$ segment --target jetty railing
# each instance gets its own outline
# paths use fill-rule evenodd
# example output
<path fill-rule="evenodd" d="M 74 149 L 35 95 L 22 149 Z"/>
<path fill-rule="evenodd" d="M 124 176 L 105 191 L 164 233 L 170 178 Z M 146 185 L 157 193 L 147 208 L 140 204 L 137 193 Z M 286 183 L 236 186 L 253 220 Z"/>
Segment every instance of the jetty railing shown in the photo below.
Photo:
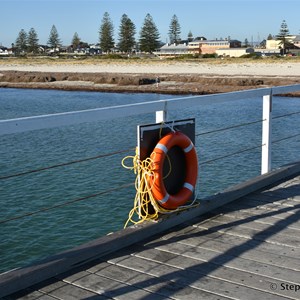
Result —
<path fill-rule="evenodd" d="M 179 110 L 187 107 L 192 108 L 210 104 L 229 102 L 250 98 L 260 97 L 263 99 L 262 130 L 261 175 L 270 171 L 272 167 L 271 145 L 272 131 L 272 96 L 278 94 L 290 93 L 300 90 L 300 84 L 297 85 L 283 86 L 268 88 L 263 88 L 226 93 L 208 95 L 192 96 L 132 104 L 121 105 L 80 111 L 76 111 L 29 117 L 19 118 L 7 120 L 0 120 L 0 135 L 25 132 L 34 130 L 51 128 L 77 124 L 88 122 L 101 121 L 111 119 L 115 119 L 149 113 L 155 113 L 157 123 L 163 122 L 168 120 L 168 112 L 172 110 Z"/>
<path fill-rule="evenodd" d="M 272 139 L 272 120 L 274 120 L 272 108 L 272 96 L 278 94 L 282 94 L 300 91 L 300 84 L 297 85 L 265 88 L 219 94 L 181 97 L 163 100 L 135 103 L 80 111 L 76 111 L 12 119 L 8 120 L 0 120 L 0 136 L 7 135 L 12 135 L 12 140 L 15 134 L 42 129 L 46 129 L 72 125 L 76 124 L 118 119 L 134 116 L 138 116 L 146 114 L 153 114 L 153 122 L 159 123 L 167 121 L 172 118 L 173 111 L 179 111 L 178 117 L 180 118 L 182 110 L 187 108 L 196 110 L 206 105 L 227 103 L 231 102 L 240 105 L 238 101 L 251 98 L 262 98 L 262 115 L 260 119 L 242 124 L 238 124 L 225 128 L 221 128 L 202 133 L 196 133 L 196 139 L 201 135 L 210 134 L 215 134 L 219 131 L 223 132 L 231 129 L 238 128 L 254 124 L 258 125 L 262 124 L 262 132 L 261 143 L 254 146 L 250 140 L 250 146 L 246 149 L 237 149 L 234 153 L 226 154 L 220 151 L 220 157 L 210 157 L 206 161 L 201 157 L 199 165 L 209 165 L 221 159 L 239 154 L 243 152 L 261 149 L 261 174 L 268 173 L 272 168 L 272 142 L 279 142 L 286 139 L 286 137 L 276 140 Z M 129 188 L 133 190 L 133 183 L 128 183 L 101 191 L 97 190 L 88 195 L 77 194 L 64 202 L 51 204 L 46 201 L 46 207 L 38 207 L 33 209 L 28 212 L 19 212 L 19 215 L 7 216 L 0 220 L 0 226 L 19 220 L 51 210 L 56 209 L 98 196 L 102 197 L 119 189 Z M 17 174 L 4 174 L 0 179 L 4 179 L 4 189 L 6 179 L 46 170 L 90 160 L 101 158 L 120 153 L 125 153 L 129 149 L 115 149 L 115 152 L 101 153 L 98 156 L 81 158 L 37 169 L 21 171 Z M 297 139 L 300 135 L 300 131 L 296 129 L 291 137 Z M 294 112 L 275 118 L 288 117 L 292 114 L 300 114 L 300 112 Z M 255 135 L 260 134 L 255 131 Z M 256 101 L 253 105 L 257 105 Z"/>

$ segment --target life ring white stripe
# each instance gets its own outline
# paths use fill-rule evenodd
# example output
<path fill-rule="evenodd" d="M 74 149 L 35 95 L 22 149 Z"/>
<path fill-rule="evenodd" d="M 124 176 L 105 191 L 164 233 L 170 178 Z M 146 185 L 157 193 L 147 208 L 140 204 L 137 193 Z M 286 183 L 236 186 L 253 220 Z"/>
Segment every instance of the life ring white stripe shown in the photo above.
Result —
<path fill-rule="evenodd" d="M 169 198 L 169 194 L 167 193 L 163 199 L 157 201 L 160 203 L 163 204 L 167 202 Z"/>
<path fill-rule="evenodd" d="M 186 181 L 183 185 L 183 187 L 187 188 L 188 189 L 193 192 L 194 190 L 194 186 L 191 184 L 187 182 Z"/>
<path fill-rule="evenodd" d="M 183 149 L 185 153 L 186 153 L 190 152 L 193 148 L 194 146 L 192 142 L 189 146 Z"/>
<path fill-rule="evenodd" d="M 161 144 L 157 144 L 155 148 L 157 148 L 161 150 L 166 154 L 168 151 L 168 149 L 165 145 Z"/>

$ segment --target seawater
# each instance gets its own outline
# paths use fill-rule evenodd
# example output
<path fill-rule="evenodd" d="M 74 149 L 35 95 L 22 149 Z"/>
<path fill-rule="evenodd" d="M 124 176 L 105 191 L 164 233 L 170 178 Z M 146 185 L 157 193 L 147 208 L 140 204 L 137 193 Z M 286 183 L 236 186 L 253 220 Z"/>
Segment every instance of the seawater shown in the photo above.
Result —
<path fill-rule="evenodd" d="M 127 152 L 97 159 L 3 180 L 0 180 L 0 221 L 26 214 L 29 216 L 0 224 L 0 272 L 25 265 L 43 257 L 65 250 L 122 228 L 132 207 L 135 191 L 133 186 L 117 189 L 122 185 L 135 182 L 134 174 L 121 166 L 122 157 L 135 154 L 137 124 L 155 123 L 155 114 L 148 114 L 139 116 L 76 125 L 1 136 L 0 151 L 0 177 L 126 149 Z M 217 192 L 229 186 L 258 175 L 260 171 L 260 148 L 245 152 L 209 163 L 204 163 L 231 153 L 261 144 L 261 123 L 210 134 L 203 133 L 224 127 L 261 120 L 262 116 L 262 99 L 251 98 L 228 103 L 204 105 L 192 110 L 188 107 L 179 111 L 169 111 L 168 120 L 196 118 L 196 146 L 200 164 L 197 194 L 199 199 Z M 128 94 L 88 92 L 73 92 L 44 90 L 0 89 L 0 120 L 30 116 L 88 109 L 141 102 L 175 98 L 180 96 L 153 94 Z M 299 137 L 273 145 L 273 168 L 299 159 Z M 273 128 L 274 140 L 299 133 L 299 114 L 274 120 Z M 274 97 L 273 115 L 280 115 L 300 111 L 300 99 Z M 30 213 L 52 206 L 61 206 L 31 216 Z M 100 194 L 95 197 L 85 198 L 96 194 Z M 82 198 L 86 200 L 74 201 Z"/>

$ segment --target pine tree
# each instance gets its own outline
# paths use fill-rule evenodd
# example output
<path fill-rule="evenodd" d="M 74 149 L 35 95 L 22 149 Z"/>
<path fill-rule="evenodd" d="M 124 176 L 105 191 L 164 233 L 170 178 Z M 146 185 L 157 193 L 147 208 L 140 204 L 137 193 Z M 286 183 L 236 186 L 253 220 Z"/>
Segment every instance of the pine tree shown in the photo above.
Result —
<path fill-rule="evenodd" d="M 189 31 L 188 36 L 188 40 L 189 42 L 193 41 L 193 35 L 191 31 Z"/>
<path fill-rule="evenodd" d="M 114 48 L 113 29 L 114 31 L 113 24 L 108 13 L 109 12 L 105 12 L 103 17 L 99 32 L 99 39 L 101 50 L 105 52 L 109 52 Z"/>
<path fill-rule="evenodd" d="M 250 46 L 249 42 L 247 38 L 245 38 L 244 45 L 244 47 L 249 47 Z"/>
<path fill-rule="evenodd" d="M 173 15 L 169 28 L 169 35 L 170 43 L 173 43 L 178 44 L 179 40 L 180 42 L 180 38 L 181 28 L 178 19 L 176 15 Z"/>
<path fill-rule="evenodd" d="M 72 39 L 72 43 L 73 49 L 77 49 L 80 44 L 81 41 L 80 40 L 79 36 L 77 32 L 75 32 Z"/>
<path fill-rule="evenodd" d="M 59 38 L 59 35 L 55 26 L 56 25 L 53 25 L 51 30 L 50 33 L 49 38 L 47 43 L 50 47 L 54 49 L 58 48 L 61 44 L 61 42 Z"/>
<path fill-rule="evenodd" d="M 21 29 L 21 31 L 19 33 L 15 43 L 15 47 L 17 48 L 17 51 L 19 54 L 23 52 L 26 52 L 27 48 L 27 34 L 25 30 L 23 29 Z"/>
<path fill-rule="evenodd" d="M 31 28 L 28 34 L 27 42 L 28 46 L 28 51 L 31 53 L 37 53 L 38 51 L 38 46 L 39 48 L 38 41 L 39 41 L 37 33 L 34 28 Z"/>
<path fill-rule="evenodd" d="M 153 20 L 152 16 L 148 13 L 145 18 L 144 21 L 143 25 L 140 32 L 140 37 L 139 41 L 140 45 L 140 49 L 141 51 L 150 53 L 156 50 L 159 46 L 159 36 L 160 36 L 157 28 Z"/>
<path fill-rule="evenodd" d="M 277 36 L 276 35 L 276 39 L 280 41 L 279 45 L 282 47 L 283 53 L 284 54 L 286 53 L 286 49 L 289 45 L 290 47 L 290 43 L 287 39 L 288 34 L 289 36 L 289 30 L 287 24 L 285 20 L 284 19 L 281 25 L 280 30 Z"/>
<path fill-rule="evenodd" d="M 135 44 L 135 39 L 134 37 L 136 32 L 135 27 L 135 26 L 131 20 L 126 14 L 123 14 L 120 25 L 119 32 L 119 41 L 118 46 L 120 51 L 128 53 L 131 52 Z"/>

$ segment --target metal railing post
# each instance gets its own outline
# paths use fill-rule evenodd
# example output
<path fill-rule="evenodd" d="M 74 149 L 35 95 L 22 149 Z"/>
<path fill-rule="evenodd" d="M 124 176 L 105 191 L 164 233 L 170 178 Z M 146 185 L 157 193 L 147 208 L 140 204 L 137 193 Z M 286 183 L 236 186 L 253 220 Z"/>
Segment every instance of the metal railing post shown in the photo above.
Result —
<path fill-rule="evenodd" d="M 167 116 L 167 112 L 164 110 L 160 111 L 156 111 L 156 123 L 161 123 L 166 121 Z"/>
<path fill-rule="evenodd" d="M 167 102 L 165 101 L 164 105 L 164 109 L 160 111 L 156 111 L 156 123 L 161 123 L 167 121 Z"/>
<path fill-rule="evenodd" d="M 269 95 L 267 95 L 263 96 L 263 109 L 262 116 L 263 120 L 262 125 L 262 145 L 261 166 L 261 174 L 269 173 L 267 172 L 271 171 L 271 146 L 272 126 L 272 90 Z"/>

